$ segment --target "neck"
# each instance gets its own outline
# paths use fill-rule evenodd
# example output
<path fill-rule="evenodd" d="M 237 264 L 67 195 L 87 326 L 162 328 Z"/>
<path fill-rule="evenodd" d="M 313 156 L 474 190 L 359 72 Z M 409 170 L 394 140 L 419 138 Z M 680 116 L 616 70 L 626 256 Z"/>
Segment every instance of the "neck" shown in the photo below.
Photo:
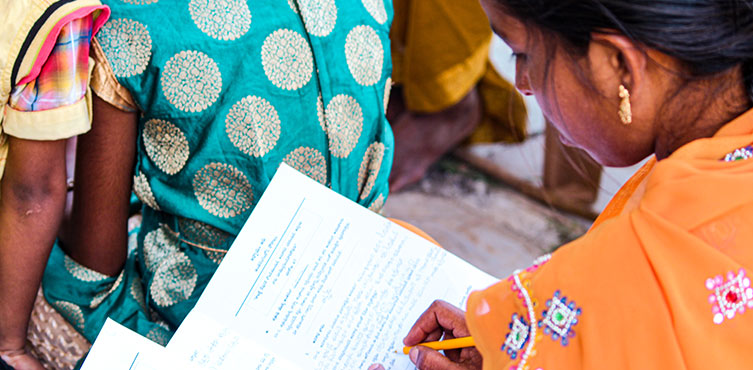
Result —
<path fill-rule="evenodd" d="M 655 145 L 655 154 L 658 160 L 664 159 L 686 144 L 695 140 L 712 136 L 728 123 L 751 108 L 751 102 L 746 91 L 740 70 L 732 76 L 724 76 L 713 79 L 717 81 L 706 80 L 688 84 L 673 100 L 680 102 L 674 109 L 669 109 L 662 122 L 668 122 L 660 129 Z M 729 83 L 733 77 L 735 82 Z"/>

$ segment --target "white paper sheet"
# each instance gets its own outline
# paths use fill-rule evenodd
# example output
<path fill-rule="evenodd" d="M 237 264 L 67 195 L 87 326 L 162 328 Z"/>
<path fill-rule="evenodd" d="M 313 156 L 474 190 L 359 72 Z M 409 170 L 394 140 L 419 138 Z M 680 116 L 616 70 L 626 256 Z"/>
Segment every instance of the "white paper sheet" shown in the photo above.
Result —
<path fill-rule="evenodd" d="M 86 370 L 153 370 L 178 369 L 197 370 L 198 368 L 186 361 L 169 354 L 165 348 L 109 319 L 107 319 L 81 369 Z"/>
<path fill-rule="evenodd" d="M 407 356 L 393 352 L 402 348 L 402 338 L 424 309 L 435 299 L 443 299 L 463 307 L 471 290 L 484 288 L 494 283 L 495 279 L 411 232 L 339 195 L 287 166 L 282 165 L 194 309 L 181 326 L 167 347 L 170 352 L 208 369 L 366 369 L 371 363 L 379 362 L 392 369 L 414 369 Z"/>

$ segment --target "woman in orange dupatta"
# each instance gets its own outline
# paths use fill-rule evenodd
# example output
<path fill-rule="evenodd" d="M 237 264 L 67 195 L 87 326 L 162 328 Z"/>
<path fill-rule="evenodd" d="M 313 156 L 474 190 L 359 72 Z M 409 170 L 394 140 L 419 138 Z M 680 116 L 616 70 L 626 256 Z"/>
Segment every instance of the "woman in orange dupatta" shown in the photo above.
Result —
<path fill-rule="evenodd" d="M 403 341 L 408 344 L 472 335 L 477 347 L 441 353 L 418 345 L 409 355 L 419 369 L 753 369 L 753 158 L 753 49 L 753 0 L 603 0 L 581 1 L 545 0 L 481 0 L 495 31 L 511 46 L 517 58 L 516 86 L 524 93 L 535 95 L 548 117 L 556 124 L 564 141 L 587 150 L 600 163 L 612 166 L 631 165 L 652 154 L 652 159 L 624 186 L 586 235 L 488 289 L 470 295 L 466 313 L 443 302 L 436 302 L 422 315 Z"/>

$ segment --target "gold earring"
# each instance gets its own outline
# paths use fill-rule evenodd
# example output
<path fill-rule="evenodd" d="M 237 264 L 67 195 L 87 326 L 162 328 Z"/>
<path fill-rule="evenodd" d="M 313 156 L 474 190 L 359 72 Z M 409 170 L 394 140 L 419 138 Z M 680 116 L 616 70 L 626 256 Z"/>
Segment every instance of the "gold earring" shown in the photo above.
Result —
<path fill-rule="evenodd" d="M 623 124 L 628 125 L 632 123 L 632 111 L 630 99 L 630 94 L 628 90 L 624 85 L 619 85 L 619 96 L 621 100 L 618 113 Z"/>

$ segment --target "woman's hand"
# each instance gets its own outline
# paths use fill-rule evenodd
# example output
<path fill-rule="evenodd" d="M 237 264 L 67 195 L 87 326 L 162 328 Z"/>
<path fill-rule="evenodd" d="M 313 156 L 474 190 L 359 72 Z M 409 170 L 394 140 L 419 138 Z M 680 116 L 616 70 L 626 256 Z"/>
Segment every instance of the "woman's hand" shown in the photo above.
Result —
<path fill-rule="evenodd" d="M 482 368 L 482 357 L 476 348 L 467 348 L 444 351 L 444 355 L 435 350 L 418 345 L 424 342 L 437 341 L 441 339 L 450 339 L 469 336 L 470 334 L 466 324 L 464 312 L 448 303 L 443 301 L 435 301 L 419 318 L 403 341 L 406 346 L 416 346 L 409 352 L 409 357 L 419 370 L 465 370 Z M 384 369 L 379 365 L 371 365 L 370 370 Z"/>

